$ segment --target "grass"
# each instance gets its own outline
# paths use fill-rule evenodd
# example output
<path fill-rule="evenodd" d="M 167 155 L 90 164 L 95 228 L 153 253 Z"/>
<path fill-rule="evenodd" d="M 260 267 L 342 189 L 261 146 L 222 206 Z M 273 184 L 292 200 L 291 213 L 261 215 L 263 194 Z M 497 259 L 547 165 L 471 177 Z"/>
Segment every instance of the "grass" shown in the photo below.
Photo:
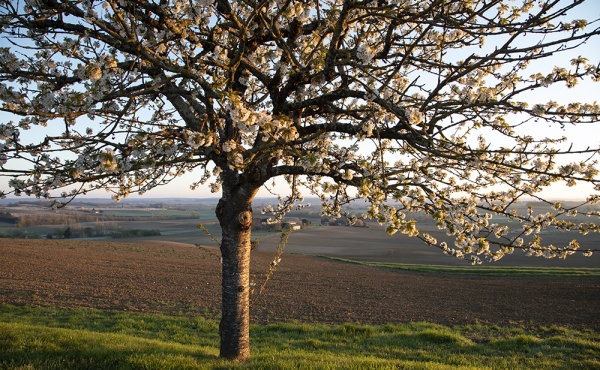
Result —
<path fill-rule="evenodd" d="M 407 368 L 418 369 L 600 369 L 600 334 L 589 330 L 579 331 L 557 327 L 532 329 L 476 325 L 453 328 L 427 323 L 375 326 L 349 324 L 333 326 L 295 323 L 286 323 L 261 326 L 253 325 L 251 329 L 252 359 L 244 364 L 232 363 L 218 358 L 218 323 L 214 320 L 192 317 L 76 309 L 72 310 L 48 308 L 0 305 L 0 369 L 82 369 L 95 368 L 140 369 L 325 369 L 350 368 L 387 369 Z"/>
<path fill-rule="evenodd" d="M 413 264 L 393 263 L 379 262 L 359 261 L 320 255 L 316 255 L 316 257 L 347 263 L 377 267 L 419 272 L 462 274 L 514 276 L 552 276 L 575 277 L 600 277 L 600 268 L 572 268 L 550 267 L 525 267 L 503 266 L 452 266 Z"/>

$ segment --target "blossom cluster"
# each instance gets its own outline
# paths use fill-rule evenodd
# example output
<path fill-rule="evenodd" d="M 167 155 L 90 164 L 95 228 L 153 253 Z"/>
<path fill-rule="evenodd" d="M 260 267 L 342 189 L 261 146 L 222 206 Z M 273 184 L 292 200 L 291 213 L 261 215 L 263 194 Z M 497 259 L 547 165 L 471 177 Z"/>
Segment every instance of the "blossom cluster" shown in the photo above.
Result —
<path fill-rule="evenodd" d="M 597 31 L 585 31 L 586 20 L 564 21 L 558 16 L 570 10 L 570 5 L 538 6 L 532 1 L 501 2 L 492 10 L 485 2 L 457 1 L 442 4 L 412 0 L 381 2 L 295 2 L 272 0 L 259 3 L 174 0 L 153 4 L 123 0 L 54 3 L 31 0 L 25 2 L 21 13 L 7 3 L 0 5 L 1 31 L 14 41 L 14 48 L 0 48 L 0 98 L 3 110 L 21 118 L 18 122 L 0 122 L 0 168 L 11 177 L 8 192 L 47 198 L 67 198 L 98 189 L 108 189 L 117 200 L 136 192 L 142 194 L 196 169 L 198 176 L 190 188 L 206 185 L 212 192 L 255 191 L 277 177 L 288 183 L 291 192 L 276 205 L 263 208 L 275 223 L 302 201 L 303 190 L 321 198 L 323 214 L 342 215 L 343 205 L 357 198 L 370 203 L 364 217 L 378 221 L 388 232 L 417 237 L 449 254 L 475 263 L 499 259 L 519 248 L 534 256 L 564 257 L 581 249 L 576 241 L 561 247 L 542 244 L 541 235 L 547 231 L 599 232 L 596 222 L 579 220 L 577 210 L 594 205 L 599 195 L 593 194 L 577 208 L 552 202 L 552 211 L 518 211 L 512 207 L 524 197 L 543 199 L 541 191 L 558 182 L 571 186 L 588 183 L 599 192 L 597 147 L 568 149 L 565 137 L 531 137 L 525 128 L 536 120 L 555 126 L 600 121 L 600 104 L 592 102 L 525 101 L 524 93 L 558 84 L 575 89 L 581 80 L 600 81 L 599 69 L 584 56 L 569 57 L 570 64 L 534 71 L 530 61 L 563 53 L 597 37 Z M 420 230 L 414 214 L 428 215 L 455 243 L 441 242 Z M 487 35 L 506 43 L 494 48 L 484 48 Z M 553 37 L 529 42 L 525 35 L 551 33 Z M 516 222 L 507 226 L 491 221 L 498 215 Z M 599 213 L 592 209 L 585 212 L 594 221 Z M 57 196 L 53 191 L 80 184 Z M 31 132 L 39 133 L 39 140 L 31 143 Z"/>

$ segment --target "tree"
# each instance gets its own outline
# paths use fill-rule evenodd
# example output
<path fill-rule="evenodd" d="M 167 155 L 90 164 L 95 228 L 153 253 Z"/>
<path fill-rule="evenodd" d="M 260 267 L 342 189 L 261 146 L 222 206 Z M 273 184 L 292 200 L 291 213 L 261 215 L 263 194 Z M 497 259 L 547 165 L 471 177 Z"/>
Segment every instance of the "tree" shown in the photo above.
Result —
<path fill-rule="evenodd" d="M 262 221 L 259 219 L 257 218 L 252 220 L 252 229 L 256 230 L 260 230 L 262 227 Z"/>
<path fill-rule="evenodd" d="M 597 122 L 600 108 L 596 103 L 525 102 L 537 91 L 556 84 L 574 88 L 582 79 L 600 80 L 600 69 L 583 56 L 574 57 L 569 65 L 531 71 L 528 66 L 536 61 L 556 57 L 597 39 L 600 29 L 585 27 L 595 23 L 568 17 L 585 0 L 486 0 L 321 1 L 121 0 L 30 0 L 23 2 L 1 1 L 0 13 L 4 47 L 0 49 L 0 95 L 3 111 L 17 117 L 0 125 L 0 164 L 13 194 L 56 199 L 58 208 L 77 195 L 101 188 L 111 191 L 116 200 L 163 185 L 187 171 L 200 170 L 199 180 L 192 188 L 208 183 L 213 192 L 222 192 L 216 211 L 222 230 L 222 285 L 221 356 L 243 361 L 249 357 L 249 263 L 253 197 L 270 180 L 283 177 L 289 184 L 291 192 L 274 207 L 265 207 L 275 222 L 302 200 L 302 191 L 320 196 L 325 214 L 340 217 L 343 204 L 357 197 L 371 202 L 367 217 L 387 225 L 388 233 L 400 232 L 418 237 L 452 255 L 477 263 L 484 259 L 496 260 L 518 248 L 531 254 L 562 257 L 579 250 L 577 242 L 558 247 L 541 244 L 540 231 L 551 227 L 582 232 L 598 231 L 596 224 L 567 218 L 578 208 L 543 199 L 540 192 L 555 182 L 589 182 L 599 191 L 594 148 L 565 147 L 563 138 L 532 137 L 522 128 L 542 122 L 558 128 L 581 122 Z M 418 230 L 415 220 L 405 219 L 405 211 L 426 213 L 457 239 L 453 248 Z M 510 208 L 524 195 L 552 205 L 554 210 L 540 214 Z M 517 230 L 488 222 L 493 214 L 507 216 L 521 223 Z M 591 194 L 581 205 L 596 203 L 598 194 Z M 562 155 L 575 155 L 573 162 L 561 162 Z M 61 195 L 52 191 L 69 186 Z"/>

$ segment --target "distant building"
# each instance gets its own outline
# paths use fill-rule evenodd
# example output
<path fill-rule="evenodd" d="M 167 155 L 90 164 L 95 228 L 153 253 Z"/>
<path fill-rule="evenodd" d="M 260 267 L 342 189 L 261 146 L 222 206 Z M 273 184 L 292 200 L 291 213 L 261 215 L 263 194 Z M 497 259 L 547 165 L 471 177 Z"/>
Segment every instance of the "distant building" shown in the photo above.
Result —
<path fill-rule="evenodd" d="M 301 225 L 299 225 L 294 221 L 288 221 L 290 222 L 286 222 L 282 223 L 282 228 L 285 229 L 290 228 L 293 230 L 299 230 L 301 229 Z"/>

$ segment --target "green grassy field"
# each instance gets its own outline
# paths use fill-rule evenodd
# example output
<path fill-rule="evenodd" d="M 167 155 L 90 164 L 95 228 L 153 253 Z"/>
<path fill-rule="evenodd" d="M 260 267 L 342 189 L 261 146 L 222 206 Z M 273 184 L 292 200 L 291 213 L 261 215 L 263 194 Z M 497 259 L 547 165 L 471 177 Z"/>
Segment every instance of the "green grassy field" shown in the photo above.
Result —
<path fill-rule="evenodd" d="M 499 276 L 553 276 L 576 277 L 600 277 L 600 268 L 568 268 L 554 267 L 550 268 L 544 267 L 514 266 L 473 266 L 469 265 L 461 266 L 452 266 L 413 264 L 393 263 L 379 262 L 359 261 L 318 255 L 318 257 L 341 262 L 368 266 L 395 269 L 409 271 L 439 273 L 459 274 Z"/>
<path fill-rule="evenodd" d="M 0 369 L 78 369 L 101 368 L 138 369 L 327 369 L 349 368 L 392 369 L 403 368 L 422 369 L 600 369 L 600 335 L 592 331 L 579 331 L 556 327 L 532 329 L 476 325 L 452 328 L 428 323 L 416 323 L 399 325 L 369 326 L 350 324 L 333 326 L 290 323 L 251 327 L 252 359 L 246 363 L 234 364 L 218 358 L 218 323 L 214 320 L 192 317 L 76 309 L 71 310 L 0 305 Z"/>

